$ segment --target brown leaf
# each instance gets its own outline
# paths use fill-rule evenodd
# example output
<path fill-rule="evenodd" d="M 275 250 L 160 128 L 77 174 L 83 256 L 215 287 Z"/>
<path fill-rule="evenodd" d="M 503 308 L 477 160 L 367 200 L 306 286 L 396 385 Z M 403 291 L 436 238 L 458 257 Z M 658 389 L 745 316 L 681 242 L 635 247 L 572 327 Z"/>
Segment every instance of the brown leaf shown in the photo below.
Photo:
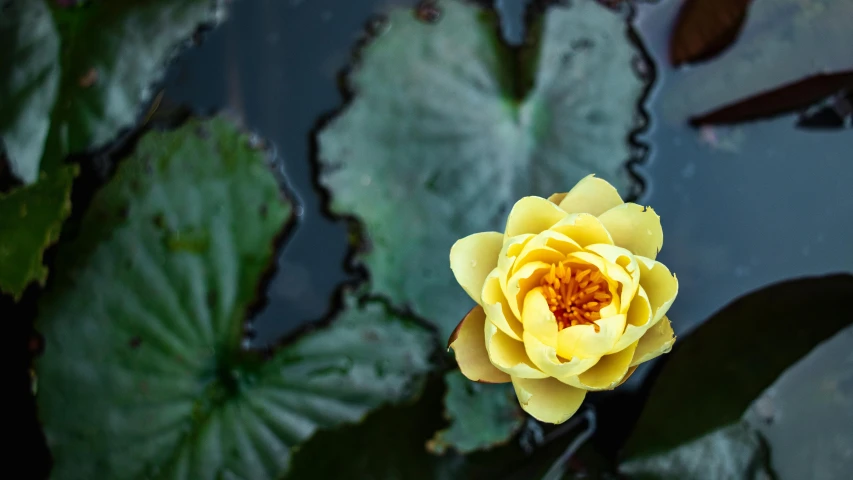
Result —
<path fill-rule="evenodd" d="M 802 110 L 846 88 L 853 88 L 853 70 L 839 72 L 813 75 L 802 79 L 737 101 L 691 118 L 689 122 L 692 126 L 734 124 L 768 118 Z"/>
<path fill-rule="evenodd" d="M 748 8 L 752 0 L 685 0 L 679 12 L 670 42 L 670 61 L 673 66 L 710 59 L 729 47 L 738 36 L 744 24 Z"/>

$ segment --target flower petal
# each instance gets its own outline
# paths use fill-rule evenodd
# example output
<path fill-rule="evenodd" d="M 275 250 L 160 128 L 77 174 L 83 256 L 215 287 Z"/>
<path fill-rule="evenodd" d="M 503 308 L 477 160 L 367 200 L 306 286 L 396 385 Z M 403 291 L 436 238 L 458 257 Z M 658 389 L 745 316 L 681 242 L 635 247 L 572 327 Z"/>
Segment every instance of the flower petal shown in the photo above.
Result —
<path fill-rule="evenodd" d="M 538 287 L 543 276 L 550 272 L 552 265 L 544 262 L 532 262 L 524 265 L 514 274 L 510 278 L 507 285 L 506 298 L 509 306 L 516 318 L 522 318 L 521 311 L 521 305 L 528 292 L 533 288 Z"/>
<path fill-rule="evenodd" d="M 608 210 L 623 204 L 622 198 L 614 187 L 604 179 L 598 178 L 591 174 L 580 181 L 557 203 L 562 209 L 569 213 L 587 213 L 596 216 L 600 215 Z"/>
<path fill-rule="evenodd" d="M 534 365 L 527 354 L 523 343 L 513 339 L 501 331 L 490 322 L 486 322 L 484 330 L 485 338 L 485 346 L 490 362 L 498 369 L 512 376 L 523 378 L 545 378 L 548 376 Z"/>
<path fill-rule="evenodd" d="M 486 318 L 482 308 L 478 306 L 473 308 L 459 324 L 451 335 L 448 347 L 453 349 L 461 372 L 470 380 L 486 383 L 505 383 L 510 381 L 510 377 L 505 373 L 497 369 L 491 362 L 487 353 L 484 332 Z"/>
<path fill-rule="evenodd" d="M 584 249 L 570 238 L 560 233 L 551 230 L 547 230 L 538 234 L 528 241 L 518 255 L 513 267 L 513 274 L 522 266 L 533 261 L 541 261 L 547 263 L 557 263 L 565 258 L 565 254 L 581 251 Z"/>
<path fill-rule="evenodd" d="M 677 296 L 678 290 L 678 282 L 676 277 L 671 273 L 667 267 L 659 262 L 639 256 L 636 258 L 640 267 L 640 285 L 645 291 L 648 297 L 652 311 L 652 323 L 654 324 L 665 315 Z"/>
<path fill-rule="evenodd" d="M 578 214 L 570 214 L 552 226 L 550 230 L 560 233 L 568 237 L 582 247 L 593 244 L 614 244 L 613 240 L 610 235 L 605 225 L 594 216 L 589 214 L 580 213 Z"/>
<path fill-rule="evenodd" d="M 615 245 L 625 248 L 635 254 L 654 259 L 662 247 L 663 241 L 663 235 L 660 218 L 651 207 L 645 207 L 632 203 L 626 203 L 605 212 L 598 217 L 610 234 Z"/>
<path fill-rule="evenodd" d="M 482 304 L 487 316 L 487 320 L 494 324 L 502 331 L 514 339 L 520 341 L 523 329 L 522 324 L 517 318 L 510 308 L 507 301 L 501 286 L 501 272 L 497 267 L 486 279 L 482 293 Z"/>
<path fill-rule="evenodd" d="M 568 193 L 569 192 L 564 192 L 560 193 L 554 193 L 547 199 L 551 202 L 557 205 L 561 204 L 560 203 L 565 197 Z"/>
<path fill-rule="evenodd" d="M 529 332 L 524 331 L 524 345 L 528 356 L 534 365 L 549 376 L 570 384 L 570 379 L 575 378 L 579 375 L 595 365 L 598 359 L 584 359 L 576 357 L 569 360 L 564 360 L 558 357 L 556 349 L 543 343 L 537 338 Z"/>
<path fill-rule="evenodd" d="M 607 354 L 617 353 L 640 339 L 654 324 L 652 320 L 652 310 L 647 295 L 641 286 L 630 304 L 627 314 L 627 323 L 625 331 L 619 339 L 616 344 Z"/>
<path fill-rule="evenodd" d="M 559 207 L 541 197 L 524 197 L 515 203 L 509 213 L 509 216 L 506 221 L 506 229 L 504 233 L 508 237 L 512 237 L 526 233 L 540 233 L 566 217 L 566 213 Z"/>
<path fill-rule="evenodd" d="M 580 407 L 586 394 L 584 390 L 578 389 L 562 383 L 555 379 L 549 378 L 539 380 L 518 378 L 513 377 L 512 382 L 520 404 L 524 410 L 539 421 L 555 424 L 563 423 L 571 417 Z"/>
<path fill-rule="evenodd" d="M 501 286 L 505 296 L 507 291 L 506 287 L 510 276 L 513 272 L 513 267 L 517 257 L 529 241 L 536 236 L 532 234 L 524 234 L 505 239 L 503 247 L 499 255 L 497 267 L 501 273 Z"/>
<path fill-rule="evenodd" d="M 554 314 L 550 309 L 541 287 L 536 287 L 526 294 L 524 301 L 522 312 L 522 322 L 524 332 L 531 334 L 547 345 L 556 348 L 558 337 L 558 327 Z"/>
<path fill-rule="evenodd" d="M 655 326 L 649 329 L 639 341 L 631 363 L 632 366 L 638 365 L 670 351 L 676 339 L 670 321 L 665 315 Z"/>
<path fill-rule="evenodd" d="M 470 235 L 455 242 L 450 251 L 450 267 L 457 281 L 475 302 L 481 304 L 481 293 L 487 275 L 497 266 L 498 258 L 503 246 L 503 234 L 496 232 L 484 232 Z"/>
<path fill-rule="evenodd" d="M 559 330 L 557 350 L 558 355 L 564 358 L 598 358 L 604 355 L 613 348 L 624 331 L 626 324 L 626 318 L 625 314 L 618 314 L 595 321 L 600 330 L 596 332 L 593 325 L 577 325 Z"/>
<path fill-rule="evenodd" d="M 628 347 L 617 353 L 602 356 L 600 360 L 595 365 L 584 372 L 577 377 L 578 383 L 577 385 L 572 384 L 577 387 L 592 391 L 603 390 L 611 390 L 620 384 L 629 371 L 631 364 L 638 342 L 635 342 Z"/>
<path fill-rule="evenodd" d="M 608 265 L 608 271 L 604 274 L 610 274 L 611 278 L 621 282 L 623 286 L 620 296 L 620 313 L 627 313 L 630 304 L 639 287 L 640 279 L 640 271 L 638 263 L 633 254 L 623 248 L 612 245 L 600 244 L 589 245 L 584 249 L 599 255 L 610 263 L 617 266 L 631 277 L 629 282 L 620 272 L 616 272 L 616 269 Z"/>

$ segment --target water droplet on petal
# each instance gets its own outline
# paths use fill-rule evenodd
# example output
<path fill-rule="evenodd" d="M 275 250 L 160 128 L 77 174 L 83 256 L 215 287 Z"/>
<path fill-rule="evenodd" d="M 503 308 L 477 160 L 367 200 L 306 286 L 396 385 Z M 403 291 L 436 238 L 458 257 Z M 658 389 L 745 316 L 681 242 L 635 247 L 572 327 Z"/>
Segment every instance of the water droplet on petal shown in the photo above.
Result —
<path fill-rule="evenodd" d="M 477 266 L 477 261 L 475 260 L 471 260 L 471 267 L 473 268 Z"/>

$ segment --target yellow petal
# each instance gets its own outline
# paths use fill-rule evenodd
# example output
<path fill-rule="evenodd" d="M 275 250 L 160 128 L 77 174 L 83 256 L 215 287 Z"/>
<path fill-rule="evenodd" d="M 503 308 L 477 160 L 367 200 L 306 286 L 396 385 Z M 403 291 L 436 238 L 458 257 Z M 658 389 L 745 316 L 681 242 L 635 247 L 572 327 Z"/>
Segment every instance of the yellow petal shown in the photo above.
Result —
<path fill-rule="evenodd" d="M 628 310 L 626 330 L 619 339 L 616 344 L 607 354 L 615 353 L 626 348 L 640 339 L 654 324 L 652 320 L 652 310 L 647 296 L 644 290 L 641 286 L 637 293 L 633 299 Z"/>
<path fill-rule="evenodd" d="M 491 322 L 486 322 L 484 330 L 485 336 L 485 344 L 489 359 L 496 368 L 512 376 L 523 378 L 545 378 L 548 376 L 534 365 L 527 354 L 523 343 L 513 339 L 498 329 Z"/>
<path fill-rule="evenodd" d="M 506 289 L 509 277 L 513 273 L 513 267 L 517 257 L 529 241 L 536 236 L 532 234 L 524 234 L 517 236 L 505 239 L 503 247 L 499 255 L 497 268 L 501 271 L 501 287 L 506 295 L 507 289 Z"/>
<path fill-rule="evenodd" d="M 632 203 L 626 203 L 605 212 L 598 217 L 610 234 L 615 245 L 625 248 L 635 254 L 654 259 L 662 247 L 663 241 L 663 235 L 660 218 L 651 207 L 645 207 Z"/>
<path fill-rule="evenodd" d="M 580 213 L 581 214 L 570 214 L 552 226 L 550 230 L 560 233 L 568 237 L 582 247 L 593 244 L 614 244 L 613 240 L 604 224 L 599 219 L 592 215 Z"/>
<path fill-rule="evenodd" d="M 578 389 L 562 383 L 555 379 L 549 378 L 539 380 L 518 378 L 513 377 L 512 382 L 520 404 L 524 410 L 539 421 L 555 424 L 563 423 L 571 417 L 580 407 L 586 394 L 584 390 Z"/>
<path fill-rule="evenodd" d="M 564 210 L 569 213 L 587 213 L 596 216 L 600 215 L 610 209 L 623 204 L 623 202 L 617 190 L 604 179 L 598 178 L 593 175 L 589 175 L 583 179 L 564 196 L 558 204 Z"/>
<path fill-rule="evenodd" d="M 522 266 L 517 273 L 513 274 L 508 281 L 506 298 L 509 306 L 516 318 L 522 318 L 521 311 L 521 305 L 525 297 L 530 290 L 540 285 L 540 282 L 543 276 L 550 272 L 552 265 L 544 262 L 531 262 Z"/>
<path fill-rule="evenodd" d="M 565 258 L 565 254 L 581 251 L 584 249 L 570 238 L 560 233 L 550 230 L 546 230 L 535 236 L 526 243 L 518 255 L 513 267 L 513 274 L 523 265 L 534 261 L 541 261 L 545 263 L 557 263 Z"/>
<path fill-rule="evenodd" d="M 640 285 L 645 291 L 648 297 L 652 311 L 652 323 L 656 322 L 665 315 L 677 296 L 678 288 L 678 282 L 676 277 L 672 275 L 668 268 L 659 262 L 639 256 L 636 257 L 640 268 Z"/>
<path fill-rule="evenodd" d="M 665 315 L 655 326 L 649 329 L 639 341 L 631 363 L 632 366 L 638 365 L 670 351 L 676 339 L 670 321 Z"/>
<path fill-rule="evenodd" d="M 612 278 L 616 279 L 612 275 L 619 277 L 623 286 L 620 296 L 620 313 L 627 313 L 630 304 L 639 287 L 640 279 L 640 269 L 638 263 L 633 254 L 623 248 L 612 245 L 600 244 L 589 245 L 584 249 L 599 255 L 610 263 L 619 267 L 627 273 L 630 277 L 630 282 L 619 272 L 614 273 L 614 268 L 608 266 L 608 272 L 602 272 L 606 274 L 610 273 Z"/>
<path fill-rule="evenodd" d="M 543 198 L 532 196 L 520 199 L 513 207 L 508 217 L 505 232 L 506 237 L 511 237 L 522 234 L 537 234 L 549 228 L 556 223 L 566 217 L 566 212 L 553 203 Z"/>
<path fill-rule="evenodd" d="M 577 378 L 578 382 L 577 387 L 592 391 L 603 390 L 611 390 L 620 384 L 629 371 L 631 364 L 638 342 L 636 342 L 619 352 L 612 354 L 603 356 L 596 364 L 581 374 Z"/>
<path fill-rule="evenodd" d="M 567 194 L 567 192 L 564 192 L 560 193 L 554 193 L 547 199 L 551 202 L 557 205 L 559 205 L 562 200 L 564 199 Z"/>
<path fill-rule="evenodd" d="M 606 317 L 594 322 L 600 327 L 597 333 L 592 325 L 576 325 L 562 329 L 558 334 L 558 342 L 557 349 L 558 355 L 564 358 L 598 358 L 604 355 L 613 348 L 625 329 L 627 317 L 623 314 Z"/>
<path fill-rule="evenodd" d="M 522 324 L 516 317 L 510 308 L 501 287 L 501 272 L 496 268 L 486 279 L 482 293 L 482 305 L 486 313 L 488 320 L 513 339 L 520 341 L 523 329 Z"/>
<path fill-rule="evenodd" d="M 497 266 L 498 258 L 503 246 L 503 234 L 496 232 L 482 232 L 465 237 L 455 242 L 450 251 L 450 267 L 457 281 L 475 302 L 481 305 L 481 293 L 486 276 Z"/>
<path fill-rule="evenodd" d="M 623 314 L 627 312 L 627 305 L 623 305 L 623 301 L 630 302 L 631 297 L 633 297 L 635 288 L 633 287 L 634 281 L 633 277 L 626 272 L 624 268 L 603 258 L 595 253 L 583 251 L 570 254 L 567 257 L 568 260 L 577 260 L 595 266 L 604 276 L 607 280 L 610 291 L 612 297 L 611 304 L 604 308 L 600 312 L 602 317 L 618 314 Z M 620 295 L 619 290 L 620 284 L 622 286 Z"/>
<path fill-rule="evenodd" d="M 453 349 L 461 372 L 470 380 L 487 383 L 505 383 L 510 381 L 510 376 L 499 370 L 490 362 L 486 348 L 484 330 L 486 318 L 482 308 L 478 306 L 473 308 L 459 324 L 451 335 L 448 347 Z"/>
<path fill-rule="evenodd" d="M 543 343 L 537 338 L 529 332 L 524 331 L 524 345 L 528 356 L 535 366 L 549 376 L 557 379 L 565 383 L 570 383 L 571 380 L 595 365 L 598 359 L 591 359 L 573 358 L 570 360 L 565 360 L 558 357 L 556 349 Z"/>
<path fill-rule="evenodd" d="M 558 326 L 554 315 L 550 308 L 542 291 L 542 287 L 536 287 L 526 294 L 524 301 L 522 312 L 522 321 L 524 332 L 532 334 L 542 342 L 556 349 L 558 342 Z"/>

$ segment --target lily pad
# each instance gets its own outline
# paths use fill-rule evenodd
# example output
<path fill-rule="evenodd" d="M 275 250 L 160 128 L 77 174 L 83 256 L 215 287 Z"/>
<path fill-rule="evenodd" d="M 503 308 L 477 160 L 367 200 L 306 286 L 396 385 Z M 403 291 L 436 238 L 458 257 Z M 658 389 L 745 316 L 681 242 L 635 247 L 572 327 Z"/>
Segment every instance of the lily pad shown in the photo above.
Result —
<path fill-rule="evenodd" d="M 41 263 L 44 250 L 58 240 L 62 224 L 71 211 L 70 193 L 73 181 L 78 171 L 77 166 L 67 165 L 49 172 L 43 172 L 41 180 L 32 185 L 17 189 L 7 194 L 0 194 L 0 246 L 0 291 L 11 294 L 16 300 L 20 298 L 27 286 L 34 281 L 44 285 L 49 270 Z"/>
<path fill-rule="evenodd" d="M 351 298 L 329 326 L 314 331 L 271 354 L 246 350 L 243 320 L 256 299 L 262 276 L 272 262 L 275 240 L 292 217 L 291 205 L 283 196 L 264 154 L 225 120 L 193 121 L 170 133 L 151 132 L 141 139 L 134 153 L 120 165 L 114 178 L 96 195 L 81 224 L 80 235 L 61 244 L 51 284 L 40 301 L 37 325 L 45 338 L 45 353 L 34 366 L 39 379 L 38 410 L 54 461 L 54 479 L 115 478 L 278 479 L 289 469 L 292 449 L 320 429 L 357 421 L 376 406 L 408 397 L 420 375 L 429 368 L 428 358 L 433 349 L 432 336 L 423 328 L 388 313 L 380 304 L 357 305 Z"/>
<path fill-rule="evenodd" d="M 631 60 L 639 52 L 628 39 L 624 19 L 591 0 L 573 1 L 571 6 L 553 6 L 535 21 L 535 46 L 519 53 L 503 45 L 493 12 L 454 0 L 435 2 L 440 14 L 435 23 L 421 21 L 408 10 L 392 10 L 385 32 L 365 47 L 348 81 L 355 98 L 319 135 L 320 182 L 330 190 L 332 211 L 360 219 L 371 248 L 357 258 L 370 270 L 373 292 L 390 298 L 395 304 L 411 306 L 414 312 L 439 326 L 440 332 L 447 337 L 472 303 L 454 281 L 447 261 L 450 247 L 457 239 L 482 230 L 501 230 L 510 206 L 524 195 L 546 196 L 566 190 L 593 171 L 628 193 L 632 184 L 624 163 L 631 157 L 627 137 L 633 127 L 643 83 L 632 73 Z"/>
<path fill-rule="evenodd" d="M 0 132 L 15 174 L 28 185 L 37 180 L 40 163 L 58 162 L 67 155 L 103 146 L 136 120 L 141 104 L 151 97 L 151 84 L 162 75 L 165 63 L 175 54 L 178 43 L 189 38 L 200 25 L 218 22 L 224 15 L 224 0 L 130 0 L 120 2 L 97 0 L 75 9 L 59 8 L 47 0 L 29 0 L 25 2 L 14 2 L 4 13 L 0 36 L 12 46 L 12 61 L 4 62 L 0 99 L 11 99 L 12 108 L 5 108 L 0 119 Z"/>
<path fill-rule="evenodd" d="M 513 391 L 498 385 L 483 384 L 472 382 L 456 370 L 444 376 L 447 387 L 447 395 L 445 399 L 445 416 L 451 423 L 447 429 L 437 432 L 427 444 L 427 448 L 434 453 L 442 454 L 450 447 L 463 454 L 500 445 L 521 429 L 524 419 Z"/>
<path fill-rule="evenodd" d="M 853 31 L 849 27 L 849 19 L 853 14 L 853 3 L 847 1 L 825 0 L 752 0 L 745 24 L 738 38 L 728 50 L 709 62 L 695 66 L 683 73 L 684 79 L 663 94 L 665 114 L 671 122 L 680 123 L 692 117 L 735 102 L 743 97 L 760 93 L 782 85 L 790 84 L 815 74 L 848 70 L 853 66 L 849 45 L 853 44 Z M 670 11 L 675 17 L 675 4 Z"/>
<path fill-rule="evenodd" d="M 432 2 L 429 16 L 402 9 L 392 10 L 382 33 L 364 48 L 347 82 L 355 98 L 319 134 L 320 183 L 330 190 L 332 212 L 359 219 L 370 248 L 356 257 L 370 271 L 370 294 L 388 297 L 396 306 L 404 306 L 436 325 L 446 339 L 473 303 L 453 279 L 447 255 L 457 239 L 478 231 L 500 230 L 512 204 L 524 195 L 546 196 L 565 191 L 590 172 L 606 178 L 626 194 L 633 185 L 625 165 L 631 155 L 627 137 L 633 128 L 643 86 L 630 67 L 639 50 L 629 41 L 624 19 L 592 0 L 577 0 L 568 5 L 553 6 L 534 19 L 530 46 L 514 51 L 502 42 L 494 12 L 455 0 Z M 485 442 L 479 433 L 486 425 L 467 422 L 464 434 L 452 425 L 450 438 L 464 449 Z M 508 405 L 501 417 L 510 418 L 517 407 Z M 488 444 L 500 441 L 490 434 Z"/>
<path fill-rule="evenodd" d="M 43 148 L 50 126 L 50 114 L 56 98 L 60 78 L 59 55 L 59 36 L 46 2 L 40 0 L 20 1 L 5 0 L 0 2 L 0 43 L 4 50 L 4 58 L 0 66 L 0 137 L 8 157 L 12 173 L 29 185 L 37 180 Z"/>
<path fill-rule="evenodd" d="M 631 459 L 666 451 L 739 421 L 751 403 L 789 367 L 820 343 L 852 323 L 847 299 L 853 297 L 853 275 L 838 275 L 826 277 L 801 279 L 777 284 L 741 297 L 714 315 L 686 338 L 677 343 L 665 362 L 646 400 L 646 405 L 625 447 L 625 457 Z"/>

